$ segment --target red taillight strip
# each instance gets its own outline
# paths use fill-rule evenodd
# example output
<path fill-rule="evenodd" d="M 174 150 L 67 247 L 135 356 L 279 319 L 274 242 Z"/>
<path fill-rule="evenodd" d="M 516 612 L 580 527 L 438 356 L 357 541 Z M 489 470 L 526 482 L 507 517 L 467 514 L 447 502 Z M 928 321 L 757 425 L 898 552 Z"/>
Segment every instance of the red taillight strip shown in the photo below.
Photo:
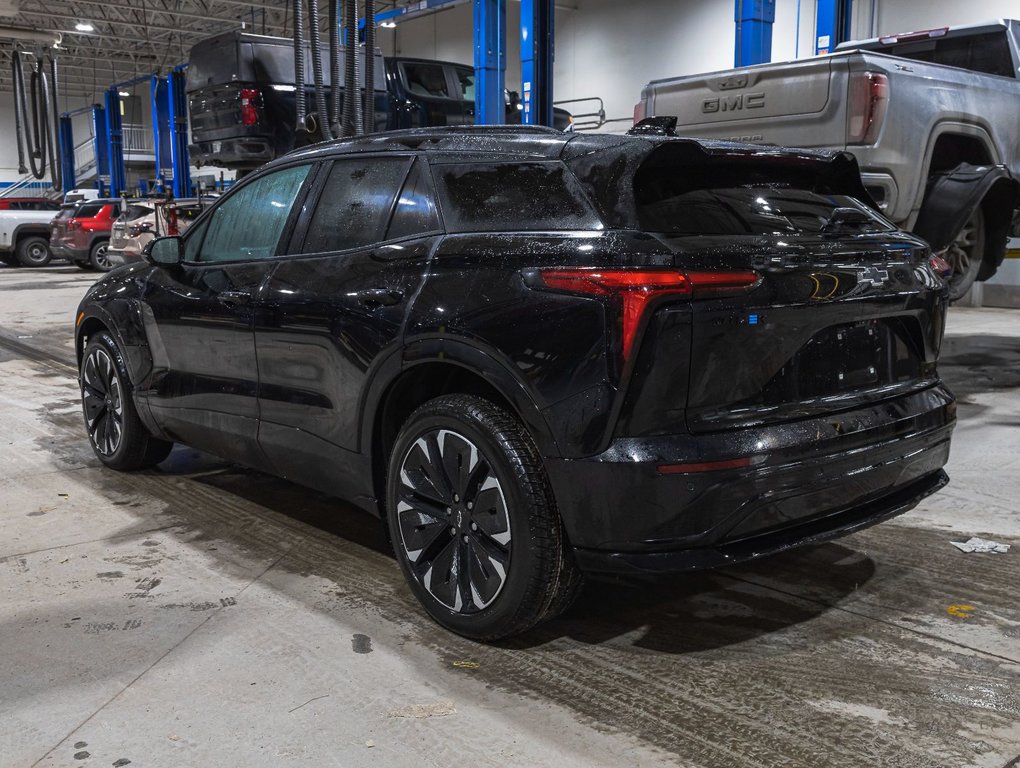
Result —
<path fill-rule="evenodd" d="M 761 276 L 752 271 L 706 271 L 690 272 L 660 269 L 605 269 L 572 267 L 543 269 L 538 271 L 538 277 L 544 287 L 574 293 L 597 296 L 619 296 L 622 301 L 622 344 L 624 360 L 628 359 L 646 306 L 652 299 L 667 295 L 698 297 L 707 297 L 735 290 L 745 290 L 757 284 Z"/>
<path fill-rule="evenodd" d="M 675 474 L 707 472 L 748 467 L 752 464 L 751 456 L 742 458 L 709 462 L 659 465 L 656 470 L 661 474 Z"/>

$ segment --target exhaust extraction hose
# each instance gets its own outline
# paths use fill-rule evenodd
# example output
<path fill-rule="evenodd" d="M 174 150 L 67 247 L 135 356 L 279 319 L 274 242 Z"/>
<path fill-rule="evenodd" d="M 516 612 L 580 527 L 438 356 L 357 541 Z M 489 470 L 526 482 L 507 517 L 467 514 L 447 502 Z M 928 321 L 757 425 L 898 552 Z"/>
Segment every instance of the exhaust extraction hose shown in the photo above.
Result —
<path fill-rule="evenodd" d="M 339 26 L 340 22 L 339 5 L 343 0 L 327 0 L 330 4 L 328 17 L 329 31 L 330 60 L 331 102 L 329 121 L 330 132 L 333 137 L 338 137 L 340 133 L 340 99 L 341 89 L 340 44 Z"/>
<path fill-rule="evenodd" d="M 51 156 L 52 160 L 51 177 L 51 187 L 56 191 L 62 190 L 62 176 L 63 170 L 60 160 L 60 118 L 58 110 L 58 72 L 56 59 L 51 55 L 49 58 L 50 80 L 49 88 L 51 117 L 52 121 L 52 135 Z"/>
<path fill-rule="evenodd" d="M 357 95 L 358 84 L 357 75 L 357 5 L 356 0 L 346 0 L 344 12 L 345 32 L 345 52 L 344 96 L 342 126 L 342 136 L 355 136 L 358 132 L 357 108 L 360 100 Z"/>
<path fill-rule="evenodd" d="M 316 115 L 319 133 L 323 142 L 331 139 L 328 123 L 328 117 L 325 94 L 323 84 L 323 75 L 321 49 L 321 31 L 319 15 L 319 0 L 309 0 L 310 39 Z"/>
<path fill-rule="evenodd" d="M 365 84 L 364 91 L 364 101 L 363 120 L 365 133 L 373 133 L 375 129 L 375 97 L 374 78 L 375 22 L 375 0 L 365 0 L 365 9 L 364 80 Z"/>
<path fill-rule="evenodd" d="M 12 85 L 14 104 L 16 137 L 19 173 L 23 175 L 29 172 L 25 163 L 23 140 L 22 110 L 20 106 L 24 99 L 23 92 L 23 79 L 21 79 L 20 58 L 19 52 L 15 50 L 12 56 Z"/>
<path fill-rule="evenodd" d="M 295 131 L 303 130 L 307 110 L 305 89 L 304 32 L 304 0 L 294 0 L 293 6 L 294 24 L 294 37 L 295 99 L 296 106 L 295 123 Z"/>

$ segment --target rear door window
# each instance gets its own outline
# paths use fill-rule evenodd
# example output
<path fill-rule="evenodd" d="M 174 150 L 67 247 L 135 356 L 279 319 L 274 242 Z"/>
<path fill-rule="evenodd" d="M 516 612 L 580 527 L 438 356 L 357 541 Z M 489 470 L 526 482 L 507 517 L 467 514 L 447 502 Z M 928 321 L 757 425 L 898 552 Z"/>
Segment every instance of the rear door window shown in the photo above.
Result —
<path fill-rule="evenodd" d="M 407 175 L 412 158 L 399 156 L 387 158 L 372 157 L 339 159 L 334 162 L 309 224 L 302 249 L 302 253 L 323 253 L 367 246 L 383 240 L 386 227 L 398 192 Z"/>
<path fill-rule="evenodd" d="M 386 239 L 397 239 L 437 231 L 440 227 L 427 167 L 423 161 L 416 161 L 404 184 L 395 204 Z"/>
<path fill-rule="evenodd" d="M 561 162 L 519 162 L 433 165 L 447 230 L 455 232 L 513 230 L 544 231 L 601 229 L 601 222 L 586 200 L 578 182 Z"/>
<path fill-rule="evenodd" d="M 444 66 L 438 63 L 418 62 L 402 62 L 401 66 L 404 76 L 404 84 L 409 92 L 416 95 L 437 98 L 452 98 L 449 87 Z"/>
<path fill-rule="evenodd" d="M 222 262 L 275 257 L 294 203 L 310 170 L 310 165 L 300 165 L 274 172 L 248 183 L 225 199 L 213 212 L 196 253 L 200 262 Z M 194 238 L 188 238 L 189 256 L 193 244 L 197 245 Z"/>

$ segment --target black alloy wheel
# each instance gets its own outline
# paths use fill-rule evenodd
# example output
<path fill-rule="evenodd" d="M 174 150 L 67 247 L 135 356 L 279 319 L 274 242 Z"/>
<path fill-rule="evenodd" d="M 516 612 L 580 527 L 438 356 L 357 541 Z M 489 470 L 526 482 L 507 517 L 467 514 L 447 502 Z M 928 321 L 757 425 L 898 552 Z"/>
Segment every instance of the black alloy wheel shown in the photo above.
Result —
<path fill-rule="evenodd" d="M 79 374 L 84 420 L 91 447 L 98 458 L 106 465 L 114 469 L 129 470 L 151 467 L 166 458 L 172 448 L 173 443 L 152 436 L 138 417 L 131 396 L 131 387 L 123 357 L 113 338 L 105 331 L 91 336 L 84 352 Z"/>
<path fill-rule="evenodd" d="M 109 241 L 104 240 L 96 243 L 90 248 L 89 263 L 93 269 L 103 272 L 109 271 L 113 266 L 108 254 L 109 246 Z"/>
<path fill-rule="evenodd" d="M 517 419 L 485 399 L 464 395 L 449 395 L 427 402 L 410 417 L 399 434 L 391 456 L 387 498 L 388 519 L 395 553 L 413 592 L 431 616 L 443 626 L 473 639 L 491 640 L 522 632 L 566 609 L 580 590 L 581 578 L 569 551 L 547 478 L 534 442 Z"/>
<path fill-rule="evenodd" d="M 963 297 L 974 283 L 980 270 L 985 247 L 985 232 L 983 211 L 979 206 L 957 235 L 945 252 L 944 257 L 954 271 L 949 279 L 949 300 L 955 301 Z"/>
<path fill-rule="evenodd" d="M 22 238 L 17 242 L 16 250 L 18 262 L 25 267 L 42 267 L 48 265 L 52 258 L 47 239 L 40 236 L 27 236 Z"/>

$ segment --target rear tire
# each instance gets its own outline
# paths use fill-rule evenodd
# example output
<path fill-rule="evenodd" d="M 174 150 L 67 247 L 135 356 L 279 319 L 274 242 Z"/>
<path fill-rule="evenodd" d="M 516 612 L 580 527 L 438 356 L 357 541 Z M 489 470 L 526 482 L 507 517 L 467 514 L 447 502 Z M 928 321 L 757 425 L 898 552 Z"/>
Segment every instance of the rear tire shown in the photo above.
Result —
<path fill-rule="evenodd" d="M 394 552 L 414 595 L 437 623 L 465 637 L 488 642 L 523 632 L 567 609 L 579 592 L 582 580 L 569 548 L 541 456 L 531 436 L 515 417 L 486 399 L 467 395 L 446 395 L 423 404 L 408 419 L 398 434 L 390 457 L 386 504 Z"/>
<path fill-rule="evenodd" d="M 985 224 L 982 208 L 979 206 L 947 249 L 944 257 L 953 268 L 953 273 L 949 279 L 949 301 L 957 301 L 965 295 L 977 278 L 985 251 Z"/>
<path fill-rule="evenodd" d="M 40 236 L 29 235 L 19 239 L 16 246 L 17 259 L 22 266 L 31 268 L 47 266 L 52 258 L 47 239 Z"/>
<path fill-rule="evenodd" d="M 102 240 L 93 244 L 90 250 L 89 259 L 89 263 L 92 268 L 98 271 L 105 272 L 109 271 L 113 266 L 108 256 L 109 240 Z"/>
<path fill-rule="evenodd" d="M 117 470 L 128 471 L 151 467 L 166 459 L 174 444 L 157 438 L 150 434 L 138 416 L 132 397 L 132 388 L 123 357 L 116 343 L 106 331 L 93 334 L 83 354 L 79 378 L 85 424 L 90 444 L 102 464 Z"/>

